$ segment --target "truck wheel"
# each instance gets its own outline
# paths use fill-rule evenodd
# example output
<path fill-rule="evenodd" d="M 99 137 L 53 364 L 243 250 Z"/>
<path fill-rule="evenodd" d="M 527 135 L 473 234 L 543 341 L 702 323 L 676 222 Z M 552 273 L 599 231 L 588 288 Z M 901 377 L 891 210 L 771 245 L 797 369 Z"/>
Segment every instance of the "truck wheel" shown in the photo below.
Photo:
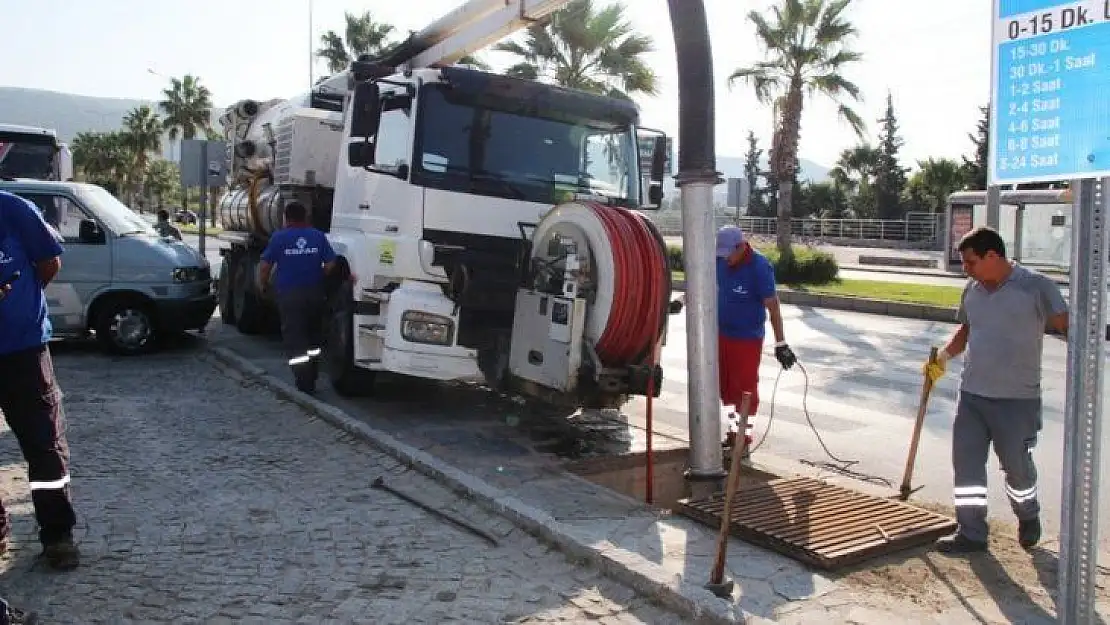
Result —
<path fill-rule="evenodd" d="M 153 350 L 157 342 L 157 327 L 149 306 L 139 298 L 119 298 L 108 302 L 98 311 L 94 325 L 96 336 L 101 345 L 110 353 L 127 356 L 144 354 Z"/>
<path fill-rule="evenodd" d="M 252 268 L 252 264 L 246 259 L 242 259 L 235 263 L 235 276 L 232 287 L 233 293 L 233 301 L 232 308 L 236 317 L 236 324 L 239 331 L 244 334 L 251 335 L 260 333 L 263 329 L 263 307 L 258 295 L 255 291 Z"/>
<path fill-rule="evenodd" d="M 234 273 L 237 263 L 232 263 L 228 257 L 224 257 L 221 263 L 219 276 L 217 284 L 217 292 L 218 302 L 222 323 L 232 325 L 236 324 L 233 296 L 233 283 Z"/>
<path fill-rule="evenodd" d="M 331 385 L 340 396 L 351 397 L 365 396 L 372 394 L 376 372 L 358 368 L 354 362 L 353 309 L 353 293 L 350 285 L 338 289 L 329 302 L 327 324 L 327 334 L 322 356 Z"/>

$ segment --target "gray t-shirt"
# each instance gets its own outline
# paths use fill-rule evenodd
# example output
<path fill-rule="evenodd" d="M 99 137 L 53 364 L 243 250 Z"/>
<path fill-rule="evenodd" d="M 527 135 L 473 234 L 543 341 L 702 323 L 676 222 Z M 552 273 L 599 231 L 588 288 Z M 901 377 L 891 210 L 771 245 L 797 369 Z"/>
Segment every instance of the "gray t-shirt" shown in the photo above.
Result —
<path fill-rule="evenodd" d="M 1049 316 L 1067 312 L 1067 305 L 1058 286 L 1044 275 L 1015 264 L 1009 277 L 993 293 L 974 280 L 969 280 L 963 292 L 957 316 L 960 323 L 968 324 L 970 328 L 961 382 L 961 391 L 990 398 L 1033 399 L 1040 397 L 1043 341 Z"/>

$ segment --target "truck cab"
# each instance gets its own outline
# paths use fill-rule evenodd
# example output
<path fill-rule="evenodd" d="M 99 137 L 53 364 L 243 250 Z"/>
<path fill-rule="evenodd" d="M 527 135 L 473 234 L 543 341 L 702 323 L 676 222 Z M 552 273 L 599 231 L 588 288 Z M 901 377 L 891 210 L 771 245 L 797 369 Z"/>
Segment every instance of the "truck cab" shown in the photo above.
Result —
<path fill-rule="evenodd" d="M 67 181 L 73 178 L 71 153 L 67 145 L 60 142 L 54 130 L 43 128 L 9 124 L 0 124 L 0 178 L 26 178 L 30 179 Z"/>
<path fill-rule="evenodd" d="M 154 349 L 160 338 L 170 334 L 205 328 L 216 306 L 208 262 L 187 244 L 160 237 L 150 224 L 101 187 L 90 184 L 20 179 L 0 179 L 0 189 L 31 201 L 55 230 L 65 249 L 60 272 L 46 289 L 50 319 L 56 337 L 84 336 L 92 332 L 109 352 L 124 355 L 142 354 Z"/>

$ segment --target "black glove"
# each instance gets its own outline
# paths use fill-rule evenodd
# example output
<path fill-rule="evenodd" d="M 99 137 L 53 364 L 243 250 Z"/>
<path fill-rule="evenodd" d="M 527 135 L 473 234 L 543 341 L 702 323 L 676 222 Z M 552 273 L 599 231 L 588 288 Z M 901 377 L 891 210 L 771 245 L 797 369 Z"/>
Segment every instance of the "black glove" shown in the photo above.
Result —
<path fill-rule="evenodd" d="M 796 364 L 797 359 L 794 353 L 788 345 L 784 342 L 775 347 L 775 357 L 783 368 L 788 370 Z"/>
<path fill-rule="evenodd" d="M 680 300 L 675 300 L 670 302 L 668 310 L 669 314 L 676 314 L 682 311 L 683 307 L 683 302 Z"/>

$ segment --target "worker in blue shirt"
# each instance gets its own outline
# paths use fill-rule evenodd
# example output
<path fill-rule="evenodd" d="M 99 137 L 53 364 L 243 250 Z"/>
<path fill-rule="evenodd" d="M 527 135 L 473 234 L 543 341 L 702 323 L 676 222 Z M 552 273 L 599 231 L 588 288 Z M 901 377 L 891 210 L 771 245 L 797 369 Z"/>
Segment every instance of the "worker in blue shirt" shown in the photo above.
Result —
<path fill-rule="evenodd" d="M 79 566 L 79 553 L 71 535 L 77 519 L 70 496 L 69 452 L 60 390 L 56 380 L 48 343 L 52 335 L 44 290 L 60 269 L 63 250 L 56 235 L 33 204 L 14 194 L 0 191 L 0 411 L 17 439 L 28 466 L 30 490 L 44 556 L 49 566 L 59 570 L 70 570 Z M 11 527 L 8 514 L 0 503 L 0 551 L 5 550 Z"/>
<path fill-rule="evenodd" d="M 306 207 L 298 202 L 289 202 L 284 209 L 285 227 L 274 233 L 263 253 L 260 268 L 260 280 L 264 289 L 268 289 L 273 275 L 282 332 L 296 386 L 302 392 L 313 394 L 318 373 L 318 362 L 322 344 L 323 325 L 326 306 L 325 275 L 334 270 L 336 255 L 325 234 L 309 224 Z"/>

